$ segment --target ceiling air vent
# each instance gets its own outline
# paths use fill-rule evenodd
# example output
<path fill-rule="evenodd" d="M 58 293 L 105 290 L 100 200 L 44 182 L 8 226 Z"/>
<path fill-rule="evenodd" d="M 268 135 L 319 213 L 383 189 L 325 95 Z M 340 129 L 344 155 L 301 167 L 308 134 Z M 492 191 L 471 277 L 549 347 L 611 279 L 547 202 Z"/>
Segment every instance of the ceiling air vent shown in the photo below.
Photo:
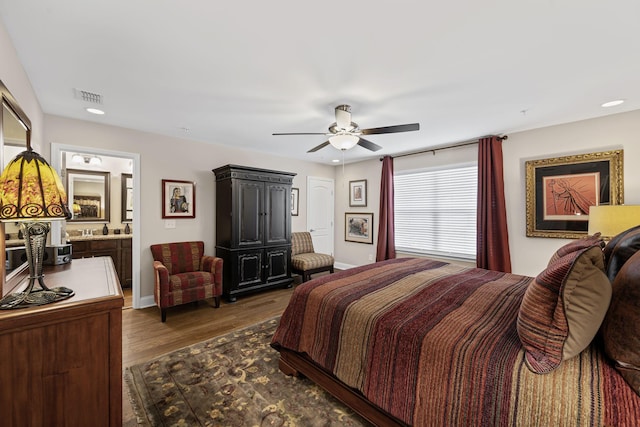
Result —
<path fill-rule="evenodd" d="M 103 99 L 102 95 L 95 93 L 83 90 L 78 89 L 74 89 L 75 98 L 89 103 L 103 105 Z"/>

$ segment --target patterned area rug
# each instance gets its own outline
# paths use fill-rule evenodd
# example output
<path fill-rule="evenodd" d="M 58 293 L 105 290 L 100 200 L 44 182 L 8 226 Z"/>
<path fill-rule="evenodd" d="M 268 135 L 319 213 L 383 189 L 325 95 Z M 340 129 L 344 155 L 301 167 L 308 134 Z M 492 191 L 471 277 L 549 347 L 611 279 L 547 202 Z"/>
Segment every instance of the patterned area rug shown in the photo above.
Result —
<path fill-rule="evenodd" d="M 280 319 L 274 318 L 259 324 L 181 349 L 144 363 L 125 369 L 125 380 L 139 424 L 154 426 L 364 426 L 369 424 L 306 378 L 293 377 L 282 374 L 278 367 L 278 353 L 268 345 Z"/>

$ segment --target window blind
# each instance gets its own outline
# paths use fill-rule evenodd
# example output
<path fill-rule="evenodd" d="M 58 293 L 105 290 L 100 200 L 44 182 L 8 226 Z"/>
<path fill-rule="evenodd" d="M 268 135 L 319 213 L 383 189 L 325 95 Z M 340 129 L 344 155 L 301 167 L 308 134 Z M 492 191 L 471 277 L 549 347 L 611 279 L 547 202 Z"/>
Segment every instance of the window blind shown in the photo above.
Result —
<path fill-rule="evenodd" d="M 400 173 L 394 175 L 395 230 L 395 243 L 397 251 L 452 257 L 466 259 L 475 259 L 476 253 L 477 169 L 477 165 L 466 165 L 444 169 L 428 170 Z"/>

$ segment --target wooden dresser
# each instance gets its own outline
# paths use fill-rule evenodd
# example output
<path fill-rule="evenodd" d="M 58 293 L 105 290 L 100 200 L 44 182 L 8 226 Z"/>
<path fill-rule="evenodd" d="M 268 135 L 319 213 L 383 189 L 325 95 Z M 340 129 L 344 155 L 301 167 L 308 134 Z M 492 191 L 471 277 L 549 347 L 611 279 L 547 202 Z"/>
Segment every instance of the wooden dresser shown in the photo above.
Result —
<path fill-rule="evenodd" d="M 48 287 L 65 286 L 75 291 L 75 296 L 63 301 L 33 308 L 0 311 L 0 424 L 4 426 L 120 426 L 122 422 L 122 320 L 123 294 L 110 256 L 72 260 L 70 264 L 45 268 L 45 281 Z"/>

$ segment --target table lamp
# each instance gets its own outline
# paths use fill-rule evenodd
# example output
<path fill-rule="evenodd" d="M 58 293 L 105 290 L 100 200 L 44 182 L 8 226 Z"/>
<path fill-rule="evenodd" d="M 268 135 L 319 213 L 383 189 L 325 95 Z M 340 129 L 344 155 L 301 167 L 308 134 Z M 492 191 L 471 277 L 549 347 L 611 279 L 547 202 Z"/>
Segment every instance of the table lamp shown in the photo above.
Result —
<path fill-rule="evenodd" d="M 40 155 L 32 150 L 30 143 L 30 132 L 27 136 L 27 150 L 17 155 L 7 166 L 0 177 L 0 221 L 9 222 L 19 222 L 24 236 L 26 253 L 29 270 L 29 282 L 24 290 L 9 294 L 0 300 L 0 309 L 13 309 L 47 304 L 65 299 L 75 295 L 71 289 L 64 287 L 47 288 L 42 272 L 47 237 L 51 220 L 64 220 L 72 217 L 67 206 L 67 197 L 58 174 Z M 35 287 L 36 279 L 40 287 Z"/>
<path fill-rule="evenodd" d="M 592 235 L 599 231 L 605 240 L 609 240 L 622 232 L 640 224 L 640 205 L 601 205 L 599 206 L 591 206 L 589 210 L 589 217 L 588 234 Z"/>

